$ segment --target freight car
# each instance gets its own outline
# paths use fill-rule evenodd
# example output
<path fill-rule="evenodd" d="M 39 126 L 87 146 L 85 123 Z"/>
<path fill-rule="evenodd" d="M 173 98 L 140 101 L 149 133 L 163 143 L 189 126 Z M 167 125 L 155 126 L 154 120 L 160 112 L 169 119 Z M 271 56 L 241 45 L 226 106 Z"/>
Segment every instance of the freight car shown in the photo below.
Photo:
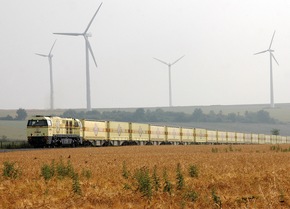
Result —
<path fill-rule="evenodd" d="M 290 143 L 290 137 L 260 134 L 244 133 L 209 130 L 197 128 L 187 128 L 167 126 L 147 124 L 126 122 L 108 121 L 94 121 L 82 119 L 83 120 L 72 118 L 64 118 L 52 116 L 40 116 L 38 115 L 30 118 L 27 123 L 27 135 L 28 141 L 32 146 L 36 147 L 83 146 L 109 146 L 114 145 L 118 146 L 123 145 L 156 145 L 171 144 L 175 145 L 182 144 L 264 144 L 275 144 Z"/>

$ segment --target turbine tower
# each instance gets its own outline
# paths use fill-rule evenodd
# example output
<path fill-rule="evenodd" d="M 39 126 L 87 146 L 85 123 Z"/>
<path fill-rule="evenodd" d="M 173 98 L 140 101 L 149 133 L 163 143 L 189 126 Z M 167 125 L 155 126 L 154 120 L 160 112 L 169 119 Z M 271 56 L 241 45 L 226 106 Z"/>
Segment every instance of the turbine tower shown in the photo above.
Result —
<path fill-rule="evenodd" d="M 89 61 L 89 51 L 97 68 L 97 65 L 92 49 L 88 39 L 88 37 L 91 37 L 91 33 L 88 33 L 88 31 L 93 21 L 99 10 L 102 5 L 102 2 L 90 21 L 88 25 L 83 33 L 52 33 L 58 35 L 78 36 L 83 36 L 85 40 L 85 45 L 86 63 L 86 79 L 87 103 L 87 111 L 91 111 L 91 102 L 90 85 L 90 80 Z"/>
<path fill-rule="evenodd" d="M 171 79 L 171 66 L 175 64 L 185 56 L 184 54 L 183 56 L 178 59 L 174 62 L 172 63 L 168 63 L 161 60 L 153 57 L 154 59 L 168 66 L 169 74 L 169 106 L 172 107 L 172 94 Z"/>
<path fill-rule="evenodd" d="M 273 53 L 275 51 L 272 49 L 271 48 L 275 33 L 275 30 L 274 33 L 273 33 L 271 41 L 268 49 L 254 54 L 255 55 L 267 52 L 269 52 L 270 58 L 270 104 L 271 108 L 275 108 L 274 99 L 273 83 L 273 79 L 272 64 L 272 58 L 274 59 L 277 64 L 278 65 L 279 65 Z"/>
<path fill-rule="evenodd" d="M 56 40 L 55 40 L 48 55 L 36 53 L 36 55 L 38 55 L 43 57 L 47 57 L 49 62 L 50 76 L 50 109 L 53 110 L 54 108 L 54 95 L 53 84 L 53 80 L 52 63 L 52 58 L 53 56 L 52 51 L 54 46 L 56 42 Z"/>

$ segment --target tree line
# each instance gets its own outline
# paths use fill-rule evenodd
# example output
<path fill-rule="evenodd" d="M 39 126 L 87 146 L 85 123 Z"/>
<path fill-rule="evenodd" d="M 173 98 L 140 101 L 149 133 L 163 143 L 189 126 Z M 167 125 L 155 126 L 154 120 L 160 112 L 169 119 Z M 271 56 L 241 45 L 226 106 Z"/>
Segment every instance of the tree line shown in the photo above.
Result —
<path fill-rule="evenodd" d="M 8 115 L 4 117 L 0 117 L 0 120 L 25 120 L 27 117 L 27 113 L 25 109 L 20 108 L 16 111 L 16 115 L 17 116 L 13 117 L 12 116 L 8 114 Z"/>
<path fill-rule="evenodd" d="M 251 112 L 247 111 L 242 115 L 234 113 L 224 114 L 221 110 L 217 113 L 211 111 L 207 114 L 203 113 L 202 108 L 196 108 L 192 114 L 187 114 L 183 112 L 177 112 L 165 111 L 161 109 L 151 110 L 146 110 L 142 108 L 137 108 L 134 112 L 120 111 L 108 111 L 100 112 L 96 110 L 88 111 L 87 112 L 83 111 L 78 112 L 74 110 L 68 110 L 63 113 L 60 117 L 68 117 L 89 119 L 96 120 L 110 120 L 132 122 L 180 122 L 184 123 L 191 122 L 206 122 L 229 123 L 235 122 L 246 123 L 268 123 L 270 124 L 277 123 L 280 121 L 271 118 L 267 111 L 262 110 L 255 112 Z"/>
<path fill-rule="evenodd" d="M 81 118 L 95 120 L 110 120 L 130 122 L 179 122 L 183 123 L 194 122 L 202 122 L 231 123 L 235 122 L 246 123 L 265 123 L 272 124 L 280 122 L 271 117 L 267 111 L 262 110 L 255 112 L 251 112 L 247 111 L 242 115 L 234 113 L 223 114 L 222 110 L 216 113 L 212 110 L 207 114 L 203 113 L 202 108 L 196 108 L 192 114 L 187 114 L 183 112 L 179 112 L 165 111 L 161 109 L 151 110 L 146 110 L 142 108 L 137 108 L 134 112 L 120 111 L 108 111 L 100 112 L 96 110 L 88 111 L 76 111 L 71 109 L 66 111 L 60 116 L 63 117 Z M 0 120 L 25 120 L 27 117 L 27 113 L 25 109 L 19 108 L 16 112 L 16 116 L 14 117 L 8 115 L 4 117 L 0 117 Z"/>

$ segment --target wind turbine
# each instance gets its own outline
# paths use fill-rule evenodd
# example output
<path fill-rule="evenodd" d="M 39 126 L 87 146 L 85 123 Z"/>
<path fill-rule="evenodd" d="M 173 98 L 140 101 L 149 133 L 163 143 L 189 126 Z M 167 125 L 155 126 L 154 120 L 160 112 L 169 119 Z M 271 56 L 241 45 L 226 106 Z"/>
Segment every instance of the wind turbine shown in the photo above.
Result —
<path fill-rule="evenodd" d="M 55 40 L 48 55 L 36 53 L 36 55 L 42 56 L 43 57 L 47 57 L 49 62 L 50 74 L 50 109 L 53 110 L 54 108 L 54 98 L 53 93 L 54 95 L 53 86 L 53 79 L 52 64 L 52 58 L 53 56 L 52 51 L 54 46 L 56 42 L 56 40 Z"/>
<path fill-rule="evenodd" d="M 90 37 L 92 36 L 90 32 L 89 34 L 88 31 L 93 21 L 99 10 L 102 5 L 102 2 L 90 21 L 88 25 L 83 33 L 52 33 L 55 34 L 59 35 L 78 36 L 83 36 L 85 40 L 85 45 L 86 63 L 86 79 L 87 103 L 87 109 L 89 112 L 92 108 L 91 107 L 91 103 L 90 86 L 90 80 L 89 61 L 89 51 L 97 68 L 97 63 L 94 56 L 91 46 L 89 42 L 88 37 Z"/>
<path fill-rule="evenodd" d="M 172 63 L 168 63 L 159 59 L 153 57 L 153 59 L 154 59 L 168 66 L 169 74 L 169 106 L 172 107 L 172 96 L 171 81 L 171 66 L 175 64 L 185 56 L 184 54 L 183 56 L 178 59 Z"/>
<path fill-rule="evenodd" d="M 272 64 L 272 58 L 274 59 L 277 64 L 278 65 L 279 65 L 273 53 L 275 51 L 272 49 L 271 48 L 273 41 L 275 33 L 275 30 L 274 33 L 273 33 L 271 41 L 268 49 L 254 54 L 255 55 L 267 52 L 269 52 L 270 58 L 270 102 L 271 108 L 275 108 L 274 99 L 273 83 L 273 79 Z"/>

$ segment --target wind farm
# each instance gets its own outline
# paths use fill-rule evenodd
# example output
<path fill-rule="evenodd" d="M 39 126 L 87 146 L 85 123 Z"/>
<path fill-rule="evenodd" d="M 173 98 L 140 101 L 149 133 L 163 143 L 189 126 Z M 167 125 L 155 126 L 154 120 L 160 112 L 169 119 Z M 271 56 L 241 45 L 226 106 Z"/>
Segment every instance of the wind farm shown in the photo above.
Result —
<path fill-rule="evenodd" d="M 92 110 L 91 101 L 91 91 L 90 78 L 89 59 L 89 53 L 90 53 L 96 67 L 97 67 L 97 63 L 91 46 L 88 38 L 92 36 L 91 33 L 88 33 L 88 29 L 89 30 L 92 23 L 100 9 L 102 5 L 102 3 L 101 3 L 86 28 L 83 33 L 52 33 L 56 35 L 76 36 L 83 36 L 85 40 L 85 50 L 86 68 L 86 88 L 87 106 L 87 111 L 91 111 Z"/>
<path fill-rule="evenodd" d="M 53 78 L 52 61 L 53 56 L 52 51 L 54 46 L 56 42 L 56 40 L 55 40 L 51 48 L 49 53 L 48 54 L 44 54 L 36 53 L 36 55 L 44 57 L 47 57 L 49 62 L 50 82 L 50 109 L 53 110 L 54 108 L 54 93 Z"/>
<path fill-rule="evenodd" d="M 0 9 L 1 34 L 0 43 L 0 99 L 0 162 L 4 172 L 0 177 L 0 208 L 212 208 L 288 208 L 290 204 L 290 182 L 286 180 L 290 170 L 290 81 L 290 22 L 290 2 L 284 0 L 226 1 L 205 0 L 201 1 L 135 1 L 131 0 L 115 1 L 20 1 L 5 1 Z M 59 170 L 70 171 L 65 177 Z"/>

